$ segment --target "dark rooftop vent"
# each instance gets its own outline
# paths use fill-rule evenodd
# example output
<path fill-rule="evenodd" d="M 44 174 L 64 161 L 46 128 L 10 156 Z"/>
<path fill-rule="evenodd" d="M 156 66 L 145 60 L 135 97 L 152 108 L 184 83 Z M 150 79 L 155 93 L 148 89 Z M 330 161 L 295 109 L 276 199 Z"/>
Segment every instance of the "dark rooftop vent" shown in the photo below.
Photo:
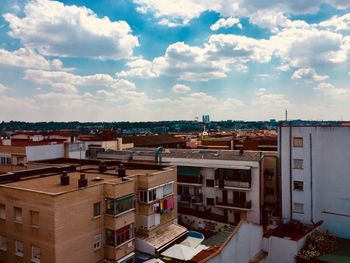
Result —
<path fill-rule="evenodd" d="M 120 164 L 118 168 L 118 177 L 125 177 L 126 175 L 126 170 L 124 164 Z"/>
<path fill-rule="evenodd" d="M 239 152 L 240 155 L 243 155 L 244 151 L 243 149 L 240 149 Z"/>
<path fill-rule="evenodd" d="M 78 188 L 87 187 L 88 183 L 88 181 L 85 177 L 85 174 L 80 174 L 80 179 L 78 181 Z"/>
<path fill-rule="evenodd" d="M 64 171 L 60 177 L 60 184 L 63 185 L 69 185 L 70 181 L 70 177 L 68 175 L 66 171 Z"/>
<path fill-rule="evenodd" d="M 101 161 L 99 165 L 99 169 L 100 173 L 103 173 L 107 171 L 107 166 L 105 162 L 103 161 Z"/>

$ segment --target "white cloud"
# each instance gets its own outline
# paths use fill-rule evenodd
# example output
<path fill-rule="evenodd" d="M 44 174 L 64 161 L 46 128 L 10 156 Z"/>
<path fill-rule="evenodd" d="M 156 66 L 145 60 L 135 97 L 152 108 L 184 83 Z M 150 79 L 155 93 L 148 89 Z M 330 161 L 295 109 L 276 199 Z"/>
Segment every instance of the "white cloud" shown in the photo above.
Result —
<path fill-rule="evenodd" d="M 220 29 L 221 28 L 229 28 L 235 26 L 233 25 L 237 25 L 240 28 L 242 28 L 242 26 L 239 22 L 241 21 L 238 18 L 230 17 L 226 18 L 221 18 L 212 25 L 210 27 L 211 30 L 216 31 Z"/>
<path fill-rule="evenodd" d="M 8 13 L 4 15 L 5 20 L 9 23 L 11 36 L 20 39 L 23 45 L 28 49 L 35 50 L 42 55 L 47 56 L 78 57 L 85 57 L 103 59 L 120 59 L 132 56 L 133 48 L 138 46 L 138 39 L 131 34 L 131 30 L 129 26 L 126 22 L 122 21 L 113 22 L 107 17 L 100 18 L 92 11 L 84 7 L 79 7 L 74 5 L 70 6 L 64 4 L 56 1 L 40 0 L 35 0 L 27 3 L 24 10 L 24 17 L 18 17 L 12 14 Z"/>
<path fill-rule="evenodd" d="M 152 64 L 150 61 L 143 59 L 137 59 L 126 63 L 126 66 L 130 69 L 126 71 L 122 71 L 117 73 L 117 77 L 157 77 L 158 75 L 154 72 L 152 68 Z"/>
<path fill-rule="evenodd" d="M 328 79 L 330 77 L 326 75 L 320 75 L 312 68 L 302 68 L 294 72 L 291 78 L 294 79 L 298 79 L 308 81 L 324 81 Z"/>
<path fill-rule="evenodd" d="M 342 31 L 349 30 L 350 28 L 350 13 L 348 13 L 342 16 L 335 16 L 328 20 L 324 21 L 319 24 L 319 26 L 329 28 L 334 29 L 337 31 Z"/>
<path fill-rule="evenodd" d="M 84 86 L 103 87 L 107 87 L 119 90 L 135 90 L 135 84 L 126 80 L 120 79 L 115 79 L 107 74 L 97 74 L 93 75 L 83 76 L 61 71 L 55 71 L 33 70 L 25 70 L 25 79 L 30 80 L 35 83 L 41 85 L 48 85 L 52 87 L 56 92 L 70 93 L 74 93 L 78 92 L 77 87 Z"/>
<path fill-rule="evenodd" d="M 28 49 L 24 48 L 19 49 L 11 52 L 4 49 L 0 49 L 0 64 L 19 67 L 27 68 L 48 69 L 50 68 L 50 62 L 43 57 Z"/>
<path fill-rule="evenodd" d="M 312 13 L 318 11 L 320 5 L 324 3 L 324 0 L 302 1 L 292 1 L 288 0 L 272 1 L 250 0 L 252 1 L 238 0 L 219 0 L 215 1 L 207 0 L 164 0 L 160 1 L 156 0 L 134 0 L 138 7 L 137 10 L 141 13 L 152 13 L 163 25 L 174 26 L 179 26 L 188 25 L 191 20 L 198 17 L 203 13 L 207 11 L 213 11 L 218 13 L 224 17 L 234 16 L 237 17 L 248 17 L 253 18 L 259 10 L 262 13 L 273 11 L 276 15 L 282 12 L 292 14 Z M 350 7 L 350 3 L 346 0 L 328 0 L 327 3 L 337 8 L 345 8 Z M 279 14 L 276 18 L 267 19 L 273 22 L 273 20 L 279 21 Z M 262 21 L 266 25 L 267 20 Z"/>
<path fill-rule="evenodd" d="M 0 94 L 4 92 L 4 91 L 8 89 L 6 86 L 0 83 Z"/>
<path fill-rule="evenodd" d="M 190 91 L 191 89 L 191 88 L 185 85 L 179 84 L 177 84 L 172 87 L 172 91 L 176 93 L 186 93 Z"/>
<path fill-rule="evenodd" d="M 333 85 L 329 83 L 321 83 L 313 89 L 320 92 L 325 95 L 337 100 L 349 100 L 350 98 L 350 88 L 342 88 L 336 87 Z"/>

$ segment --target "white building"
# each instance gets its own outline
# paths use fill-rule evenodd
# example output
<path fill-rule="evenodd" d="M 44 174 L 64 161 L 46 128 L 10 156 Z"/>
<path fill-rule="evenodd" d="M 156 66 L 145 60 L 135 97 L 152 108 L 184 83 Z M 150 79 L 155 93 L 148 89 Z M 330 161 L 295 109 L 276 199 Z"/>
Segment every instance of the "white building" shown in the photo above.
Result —
<path fill-rule="evenodd" d="M 350 127 L 332 126 L 317 126 L 307 127 L 289 126 L 283 124 L 279 129 L 279 150 L 281 166 L 282 208 L 282 218 L 289 220 L 298 220 L 307 224 L 311 224 L 323 220 L 322 228 L 328 229 L 337 236 L 345 238 L 350 238 Z"/>

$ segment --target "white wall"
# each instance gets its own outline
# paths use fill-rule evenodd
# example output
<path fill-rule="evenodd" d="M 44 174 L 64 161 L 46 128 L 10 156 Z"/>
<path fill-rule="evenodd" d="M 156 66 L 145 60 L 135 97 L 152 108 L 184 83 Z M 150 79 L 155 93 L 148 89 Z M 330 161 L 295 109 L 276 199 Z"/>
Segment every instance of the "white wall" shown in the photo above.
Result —
<path fill-rule="evenodd" d="M 64 156 L 64 144 L 59 144 L 55 145 L 51 145 L 31 146 L 27 146 L 26 149 L 27 161 L 33 161 L 46 160 L 59 158 L 63 158 Z"/>
<path fill-rule="evenodd" d="M 334 234 L 340 237 L 346 238 L 350 238 L 350 150 L 350 127 L 292 127 L 292 137 L 303 137 L 304 144 L 303 148 L 292 148 L 292 158 L 304 159 L 304 167 L 302 170 L 296 169 L 292 169 L 292 180 L 300 180 L 304 182 L 304 191 L 292 191 L 292 202 L 299 202 L 304 203 L 304 214 L 293 213 L 292 217 L 306 223 L 316 222 L 320 220 L 325 220 L 321 228 L 328 229 Z M 289 127 L 282 127 L 282 137 L 281 164 L 283 217 L 289 218 L 290 189 L 289 178 Z M 311 178 L 313 183 L 313 202 L 311 205 Z M 312 179 L 311 176 L 311 164 L 310 153 L 312 156 Z M 312 139 L 310 142 L 310 133 Z"/>
<path fill-rule="evenodd" d="M 224 248 L 221 253 L 217 256 L 209 260 L 208 263 L 244 263 L 248 262 L 252 258 L 261 250 L 262 243 L 262 239 L 263 231 L 262 226 L 258 225 L 252 223 L 244 222 L 233 237 Z"/>

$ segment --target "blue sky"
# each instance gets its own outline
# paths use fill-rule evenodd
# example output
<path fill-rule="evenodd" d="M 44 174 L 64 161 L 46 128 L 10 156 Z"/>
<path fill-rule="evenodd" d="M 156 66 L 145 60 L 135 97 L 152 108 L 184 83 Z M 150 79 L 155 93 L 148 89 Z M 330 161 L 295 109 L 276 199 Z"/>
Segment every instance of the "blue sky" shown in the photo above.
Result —
<path fill-rule="evenodd" d="M 213 0 L 109 0 L 93 1 L 3 0 L 0 9 L 0 120 L 54 121 L 117 121 L 128 120 L 132 121 L 192 119 L 203 114 L 210 114 L 212 119 L 267 120 L 273 118 L 282 119 L 287 108 L 290 118 L 350 120 L 350 2 L 346 0 L 309 1 Z"/>

